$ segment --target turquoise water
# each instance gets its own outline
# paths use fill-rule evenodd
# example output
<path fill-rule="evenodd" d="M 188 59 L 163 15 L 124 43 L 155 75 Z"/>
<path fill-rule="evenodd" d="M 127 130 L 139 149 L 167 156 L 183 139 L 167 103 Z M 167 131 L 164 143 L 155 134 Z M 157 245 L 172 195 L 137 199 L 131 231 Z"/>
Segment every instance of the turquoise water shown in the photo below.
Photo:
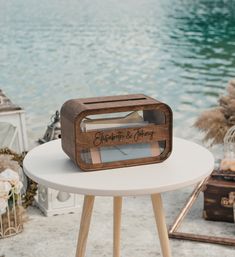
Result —
<path fill-rule="evenodd" d="M 27 115 L 27 126 L 31 137 L 35 139 L 43 133 L 51 115 L 59 108 L 65 100 L 72 98 L 133 93 L 144 93 L 168 103 L 174 111 L 176 134 L 184 136 L 185 130 L 191 126 L 195 118 L 201 111 L 216 104 L 219 95 L 224 93 L 227 81 L 235 76 L 235 1 L 184 0 L 104 0 L 70 0 L 64 1 L 52 0 L 48 1 L 24 0 L 0 0 L 0 86 L 11 99 L 26 109 Z"/>

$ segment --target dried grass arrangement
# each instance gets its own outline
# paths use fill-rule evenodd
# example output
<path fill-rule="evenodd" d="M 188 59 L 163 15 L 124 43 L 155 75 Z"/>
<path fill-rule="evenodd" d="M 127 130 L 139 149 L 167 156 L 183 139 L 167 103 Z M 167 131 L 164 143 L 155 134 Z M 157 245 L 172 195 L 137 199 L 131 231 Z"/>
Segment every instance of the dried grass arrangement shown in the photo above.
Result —
<path fill-rule="evenodd" d="M 219 99 L 219 106 L 206 111 L 201 114 L 198 118 L 194 125 L 197 128 L 205 133 L 204 141 L 209 141 L 211 145 L 218 144 L 222 144 L 225 135 L 229 128 L 235 125 L 235 79 L 230 80 L 226 89 L 227 91 L 227 95 L 221 96 Z"/>

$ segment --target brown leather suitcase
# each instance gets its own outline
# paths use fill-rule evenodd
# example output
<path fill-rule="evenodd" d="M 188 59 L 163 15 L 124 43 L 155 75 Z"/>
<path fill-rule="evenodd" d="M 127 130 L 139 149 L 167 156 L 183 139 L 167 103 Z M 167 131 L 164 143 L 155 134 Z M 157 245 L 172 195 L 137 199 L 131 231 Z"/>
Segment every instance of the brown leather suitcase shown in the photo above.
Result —
<path fill-rule="evenodd" d="M 235 172 L 225 172 L 223 173 L 219 171 L 214 171 L 211 176 L 208 180 L 204 188 L 204 204 L 203 217 L 207 220 L 218 221 L 222 221 L 234 223 L 235 221 L 235 179 Z"/>

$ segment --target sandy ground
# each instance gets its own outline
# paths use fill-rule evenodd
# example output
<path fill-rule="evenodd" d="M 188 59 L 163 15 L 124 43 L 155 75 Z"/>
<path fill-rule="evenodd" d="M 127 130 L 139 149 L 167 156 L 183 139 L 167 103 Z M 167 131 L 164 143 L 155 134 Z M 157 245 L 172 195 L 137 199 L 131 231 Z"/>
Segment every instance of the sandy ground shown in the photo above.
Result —
<path fill-rule="evenodd" d="M 9 257 L 74 257 L 75 253 L 77 236 L 79 227 L 80 213 L 74 214 L 67 214 L 49 217 L 45 217 L 37 207 L 29 207 L 28 212 L 29 220 L 25 225 L 22 233 L 10 238 L 0 240 L 0 256 Z M 128 197 L 124 198 L 123 203 L 121 251 L 121 256 L 132 257 L 144 257 L 161 256 L 161 252 L 159 243 L 152 209 L 151 202 L 148 196 L 142 197 Z M 94 257 L 97 256 L 101 257 L 112 256 L 112 198 L 106 197 L 97 197 L 95 201 L 94 209 L 88 241 L 86 256 Z M 235 238 L 235 228 L 234 224 L 204 221 L 202 218 L 203 198 L 201 195 L 184 221 L 180 230 L 211 235 L 219 235 Z M 230 247 L 201 243 L 171 239 L 170 241 L 173 257 L 222 257 L 235 257 L 235 247 Z M 194 187 L 190 187 L 182 190 L 163 194 L 163 200 L 166 216 L 166 220 L 168 227 L 173 221 Z M 81 195 L 80 199 L 82 207 L 83 199 Z"/>

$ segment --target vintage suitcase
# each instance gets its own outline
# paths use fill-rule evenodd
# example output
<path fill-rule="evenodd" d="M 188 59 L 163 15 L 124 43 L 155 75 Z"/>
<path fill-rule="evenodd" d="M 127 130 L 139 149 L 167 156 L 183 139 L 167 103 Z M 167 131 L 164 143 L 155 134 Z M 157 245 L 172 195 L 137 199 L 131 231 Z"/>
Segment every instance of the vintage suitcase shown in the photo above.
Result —
<path fill-rule="evenodd" d="M 216 170 L 212 174 L 206 183 L 204 189 L 204 204 L 203 217 L 207 220 L 218 221 L 222 221 L 234 223 L 235 221 L 235 172 L 223 172 Z"/>
<path fill-rule="evenodd" d="M 72 99 L 65 102 L 61 109 L 61 135 L 62 147 L 64 151 L 81 169 L 86 171 L 95 170 L 154 163 L 163 161 L 169 156 L 172 150 L 172 112 L 169 106 L 150 97 L 140 94 L 128 95 L 103 97 L 80 99 Z"/>

